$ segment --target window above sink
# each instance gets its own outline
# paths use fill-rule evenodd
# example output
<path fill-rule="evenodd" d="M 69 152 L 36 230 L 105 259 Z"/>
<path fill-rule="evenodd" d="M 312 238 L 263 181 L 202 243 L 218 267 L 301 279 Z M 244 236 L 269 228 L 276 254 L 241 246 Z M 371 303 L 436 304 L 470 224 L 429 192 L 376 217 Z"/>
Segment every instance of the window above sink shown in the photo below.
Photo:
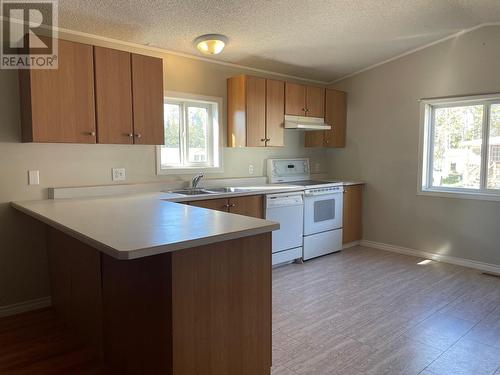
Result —
<path fill-rule="evenodd" d="M 222 107 L 222 98 L 196 95 L 174 92 L 165 92 L 164 109 L 165 145 L 157 146 L 157 174 L 169 174 L 190 173 L 201 170 L 209 172 L 223 172 L 222 165 L 222 143 L 220 117 L 220 111 Z"/>

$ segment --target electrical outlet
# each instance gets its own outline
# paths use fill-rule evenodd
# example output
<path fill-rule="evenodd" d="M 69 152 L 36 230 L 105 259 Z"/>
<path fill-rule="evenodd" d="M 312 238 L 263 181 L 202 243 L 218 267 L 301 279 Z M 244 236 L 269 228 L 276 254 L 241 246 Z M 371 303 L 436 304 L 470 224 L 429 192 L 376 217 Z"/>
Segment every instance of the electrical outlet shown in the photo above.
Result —
<path fill-rule="evenodd" d="M 32 170 L 28 171 L 28 184 L 31 185 L 38 185 L 40 184 L 39 171 L 40 170 Z"/>
<path fill-rule="evenodd" d="M 255 174 L 254 173 L 254 166 L 250 164 L 248 168 L 248 173 L 251 175 Z"/>
<path fill-rule="evenodd" d="M 126 180 L 126 169 L 124 168 L 112 168 L 112 180 L 115 181 L 122 181 Z"/>

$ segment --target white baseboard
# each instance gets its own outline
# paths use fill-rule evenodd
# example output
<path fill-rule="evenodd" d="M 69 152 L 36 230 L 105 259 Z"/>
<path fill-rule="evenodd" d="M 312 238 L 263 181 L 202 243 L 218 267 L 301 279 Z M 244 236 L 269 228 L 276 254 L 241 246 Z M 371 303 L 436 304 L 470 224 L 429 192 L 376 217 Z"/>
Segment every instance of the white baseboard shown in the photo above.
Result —
<path fill-rule="evenodd" d="M 388 244 L 365 240 L 360 241 L 361 246 L 373 248 L 407 255 L 424 258 L 446 263 L 472 268 L 491 273 L 500 274 L 500 265 L 491 264 L 472 260 L 445 255 L 436 254 L 419 250 Z"/>
<path fill-rule="evenodd" d="M 361 244 L 361 241 L 354 241 L 349 243 L 343 244 L 342 250 L 344 250 L 357 246 Z"/>
<path fill-rule="evenodd" d="M 11 305 L 0 306 L 0 318 L 3 317 L 14 315 L 30 311 L 48 307 L 51 306 L 51 297 L 45 297 L 43 298 L 35 299 Z"/>

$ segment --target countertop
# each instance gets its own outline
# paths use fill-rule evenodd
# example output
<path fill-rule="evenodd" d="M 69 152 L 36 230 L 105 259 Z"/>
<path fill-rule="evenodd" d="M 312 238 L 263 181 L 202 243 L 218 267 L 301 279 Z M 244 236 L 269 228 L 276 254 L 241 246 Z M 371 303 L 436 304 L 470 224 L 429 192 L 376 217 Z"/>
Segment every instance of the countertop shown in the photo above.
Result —
<path fill-rule="evenodd" d="M 264 233 L 279 229 L 279 224 L 271 221 L 200 208 L 166 201 L 177 196 L 163 193 L 152 193 L 130 196 L 115 197 L 12 202 L 13 207 L 117 259 L 132 259 L 174 251 L 232 239 Z"/>
<path fill-rule="evenodd" d="M 84 198 L 42 200 L 38 201 L 12 202 L 13 207 L 117 259 L 132 259 L 184 249 L 237 238 L 264 233 L 279 229 L 279 224 L 265 220 L 175 203 L 180 202 L 264 194 L 294 192 L 304 190 L 302 186 L 279 184 L 268 184 L 256 186 L 245 186 L 245 191 L 187 196 L 163 192 Z M 344 186 L 362 184 L 355 181 L 340 181 Z"/>

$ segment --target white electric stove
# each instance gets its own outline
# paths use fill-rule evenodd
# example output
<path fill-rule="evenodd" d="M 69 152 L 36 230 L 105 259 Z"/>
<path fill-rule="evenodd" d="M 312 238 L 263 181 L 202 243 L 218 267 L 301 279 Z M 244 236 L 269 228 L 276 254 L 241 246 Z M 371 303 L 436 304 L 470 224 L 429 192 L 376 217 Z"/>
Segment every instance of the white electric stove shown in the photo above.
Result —
<path fill-rule="evenodd" d="M 267 159 L 267 170 L 269 183 L 298 185 L 304 188 L 304 200 L 302 250 L 302 259 L 306 260 L 342 250 L 342 211 L 344 187 L 342 183 L 335 182 L 311 180 L 310 173 L 309 158 L 297 158 L 295 159 Z"/>

